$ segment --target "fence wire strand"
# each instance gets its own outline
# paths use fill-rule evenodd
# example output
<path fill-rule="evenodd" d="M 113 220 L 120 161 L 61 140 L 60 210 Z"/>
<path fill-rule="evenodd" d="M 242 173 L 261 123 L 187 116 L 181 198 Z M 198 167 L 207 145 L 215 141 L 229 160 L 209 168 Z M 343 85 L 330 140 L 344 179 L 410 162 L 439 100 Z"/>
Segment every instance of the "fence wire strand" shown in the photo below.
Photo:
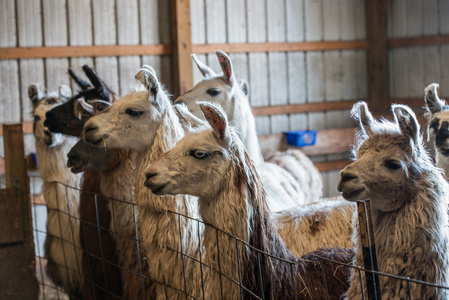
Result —
<path fill-rule="evenodd" d="M 240 298 L 265 299 L 264 291 L 264 284 L 261 263 L 262 256 L 277 260 L 290 266 L 290 274 L 293 285 L 293 293 L 294 299 L 298 299 L 297 283 L 295 279 L 294 266 L 295 262 L 280 258 L 256 248 L 239 238 L 232 235 L 197 218 L 173 211 L 165 212 L 177 216 L 177 222 L 172 226 L 179 226 L 179 237 L 180 241 L 178 249 L 166 248 L 180 256 L 183 280 L 183 284 L 179 287 L 172 286 L 165 281 L 161 282 L 156 281 L 149 275 L 148 258 L 141 251 L 143 239 L 139 235 L 136 203 L 103 197 L 108 201 L 112 201 L 111 222 L 113 222 L 109 228 L 100 225 L 100 219 L 98 199 L 99 195 L 55 182 L 55 187 L 60 184 L 65 189 L 66 201 L 60 202 L 67 205 L 67 211 L 59 206 L 60 201 L 56 201 L 61 244 L 64 250 L 73 247 L 74 251 L 84 253 L 87 260 L 88 274 L 83 274 L 82 264 L 77 260 L 75 269 L 68 266 L 65 250 L 63 251 L 65 266 L 63 266 L 67 275 L 72 271 L 82 275 L 85 282 L 106 293 L 108 299 L 125 299 L 121 296 L 113 294 L 107 285 L 106 264 L 118 269 L 122 272 L 128 272 L 134 276 L 139 276 L 143 299 L 151 296 L 146 294 L 146 285 L 150 280 L 153 284 L 160 285 L 168 292 L 170 290 L 181 294 L 186 299 L 206 299 L 206 288 L 205 271 L 216 273 L 219 277 L 219 292 L 222 299 L 226 299 L 226 290 L 224 290 L 224 280 L 238 287 Z M 67 299 L 67 295 L 48 278 L 45 271 L 47 256 L 41 249 L 43 244 L 42 237 L 50 234 L 40 225 L 45 217 L 38 213 L 38 208 L 43 205 L 36 202 L 37 194 L 36 178 L 31 177 L 30 183 L 33 206 L 33 230 L 36 246 L 36 258 L 37 276 L 41 286 L 41 293 L 40 300 Z M 449 289 L 449 287 L 442 286 L 428 282 L 366 269 L 361 267 L 343 263 L 325 257 L 317 256 L 325 289 L 325 299 L 332 299 L 332 292 L 329 288 L 326 276 L 324 262 L 337 266 L 336 269 L 343 267 L 352 268 L 353 272 L 358 274 L 361 282 L 362 292 L 361 298 L 366 300 L 364 274 L 401 280 L 407 283 L 409 299 L 412 299 L 412 284 L 426 285 L 442 289 Z M 138 272 L 125 267 L 104 258 L 103 245 L 101 235 L 102 231 L 109 233 L 116 239 L 121 238 L 134 242 L 138 263 Z M 82 219 L 74 213 L 76 209 L 69 201 L 69 189 L 80 193 L 85 193 L 94 197 L 96 224 Z M 242 282 L 242 275 L 245 271 L 240 253 L 243 249 L 255 253 L 258 267 L 257 284 L 262 294 L 257 295 Z M 97 231 L 100 247 L 99 255 L 89 252 L 75 242 L 75 224 L 80 224 L 80 230 L 86 230 L 85 226 L 93 226 Z M 221 238 L 229 238 L 235 240 L 237 274 L 225 274 L 222 265 L 220 243 Z M 217 249 L 217 266 L 211 266 L 204 258 L 204 245 L 201 238 L 202 233 L 201 228 L 209 227 L 214 229 Z M 116 209 L 118 203 L 132 206 L 132 218 L 134 231 L 132 235 L 125 235 L 117 226 L 116 219 L 121 212 Z M 183 243 L 183 239 L 188 238 L 182 232 L 182 226 L 186 222 L 197 222 L 198 249 L 194 255 L 189 254 Z M 198 266 L 200 272 L 201 296 L 190 295 L 189 290 L 186 266 L 188 259 Z M 90 260 L 100 260 L 103 269 L 102 273 L 105 281 L 105 286 L 100 286 L 93 280 L 94 276 Z M 62 233 L 63 227 L 61 218 L 67 218 L 72 240 L 65 240 Z M 73 295 L 68 295 L 72 300 L 77 298 Z M 308 286 L 303 281 L 306 291 Z M 186 234 L 191 237 L 192 232 Z M 146 261 L 146 267 L 142 263 Z M 300 295 L 305 291 L 299 291 Z M 304 293 L 311 295 L 308 291 Z"/>

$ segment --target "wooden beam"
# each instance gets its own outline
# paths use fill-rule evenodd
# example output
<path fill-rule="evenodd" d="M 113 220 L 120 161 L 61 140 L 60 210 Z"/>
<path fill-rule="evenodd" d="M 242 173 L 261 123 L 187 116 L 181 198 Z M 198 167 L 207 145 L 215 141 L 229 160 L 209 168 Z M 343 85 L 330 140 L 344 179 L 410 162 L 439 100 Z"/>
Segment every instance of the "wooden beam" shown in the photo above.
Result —
<path fill-rule="evenodd" d="M 367 35 L 369 44 L 368 51 L 368 67 L 369 89 L 370 109 L 374 112 L 380 112 L 387 111 L 389 107 L 388 99 L 389 95 L 388 84 L 388 58 L 387 35 L 387 20 L 389 0 L 366 0 L 366 13 Z"/>
<path fill-rule="evenodd" d="M 171 27 L 172 49 L 173 82 L 175 98 L 177 97 L 193 87 L 193 74 L 191 54 L 192 53 L 191 34 L 190 7 L 190 0 L 171 0 Z"/>
<path fill-rule="evenodd" d="M 402 47 L 421 46 L 436 45 L 440 45 L 449 44 L 449 34 L 445 34 L 443 35 L 423 36 L 417 37 L 401 38 L 389 39 L 388 42 L 388 47 L 392 48 L 397 47 Z"/>
<path fill-rule="evenodd" d="M 212 53 L 216 50 L 221 50 L 231 54 L 236 52 L 241 53 L 264 52 L 281 52 L 304 51 L 338 50 L 353 49 L 368 49 L 368 41 L 364 40 L 360 40 L 358 41 L 335 41 L 313 42 L 292 42 L 270 43 L 239 43 L 217 44 L 201 44 L 192 45 L 192 52 L 198 54 L 205 54 Z"/>
<path fill-rule="evenodd" d="M 336 170 L 340 170 L 346 167 L 352 161 L 348 160 L 336 160 L 338 161 L 319 162 L 314 163 L 315 167 L 321 172 L 331 171 Z"/>
<path fill-rule="evenodd" d="M 33 122 L 23 122 L 22 125 L 23 134 L 32 134 L 33 132 Z M 4 135 L 3 134 L 3 126 L 0 126 L 0 136 Z"/>
<path fill-rule="evenodd" d="M 55 58 L 78 57 L 117 56 L 148 55 L 167 55 L 172 53 L 171 46 L 167 44 L 157 44 L 155 45 L 120 45 L 98 46 L 73 46 L 51 47 L 29 47 L 7 48 L 0 48 L 0 59 L 15 59 L 38 58 Z"/>
<path fill-rule="evenodd" d="M 334 101 L 315 103 L 294 104 L 288 105 L 269 106 L 259 107 L 253 107 L 252 111 L 255 116 L 273 115 L 282 114 L 303 113 L 307 112 L 326 111 L 334 110 L 351 109 L 352 107 L 357 101 L 353 100 L 349 100 L 345 101 Z"/>

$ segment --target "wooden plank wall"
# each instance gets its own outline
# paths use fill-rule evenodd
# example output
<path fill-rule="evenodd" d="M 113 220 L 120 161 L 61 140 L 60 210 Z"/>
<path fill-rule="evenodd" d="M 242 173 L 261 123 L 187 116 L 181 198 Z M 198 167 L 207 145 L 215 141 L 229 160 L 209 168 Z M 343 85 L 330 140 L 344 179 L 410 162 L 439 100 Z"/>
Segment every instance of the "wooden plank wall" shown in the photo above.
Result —
<path fill-rule="evenodd" d="M 25 47 L 114 45 L 149 45 L 170 43 L 169 1 L 157 0 L 63 0 L 9 0 L 0 2 L 0 48 Z M 132 56 L 85 57 L 30 59 L 4 59 L 0 61 L 0 123 L 21 122 L 31 122 L 31 107 L 27 92 L 28 84 L 38 83 L 50 90 L 56 90 L 61 83 L 70 84 L 66 69 L 70 67 L 82 75 L 81 66 L 85 64 L 92 65 L 109 86 L 120 95 L 125 94 L 135 85 L 134 75 L 143 64 L 149 64 L 155 68 L 162 81 L 170 91 L 172 90 L 171 73 L 171 55 L 136 55 Z M 34 152 L 34 139 L 29 133 L 25 138 L 25 153 Z M 0 138 L 0 156 L 3 156 L 3 139 Z"/>
<path fill-rule="evenodd" d="M 337 1 L 315 0 L 249 0 L 245 1 L 233 0 L 191 0 L 192 44 L 253 43 L 280 42 L 348 41 L 366 40 L 365 11 L 365 0 L 343 0 Z M 237 78 L 246 80 L 250 87 L 250 100 L 253 107 L 302 103 L 313 103 L 364 99 L 368 97 L 367 74 L 367 50 L 333 50 L 331 51 L 230 53 Z M 344 128 L 355 126 L 349 115 L 349 110 L 335 110 L 337 111 L 257 116 L 255 121 L 259 135 L 280 133 L 289 130 Z M 322 172 L 325 188 L 325 196 L 331 196 L 338 194 L 336 186 L 339 176 L 337 171 Z M 220 70 L 215 54 L 201 55 L 199 57 L 216 71 Z M 346 158 L 347 153 L 330 157 L 325 155 L 311 157 L 316 162 Z M 202 79 L 201 74 L 194 69 L 194 83 Z"/>
<path fill-rule="evenodd" d="M 390 97 L 394 100 L 400 98 L 418 98 L 423 99 L 424 88 L 430 83 L 435 82 L 440 84 L 440 95 L 446 96 L 449 95 L 449 68 L 447 68 L 449 61 L 449 45 L 434 45 L 390 48 L 389 52 L 390 88 Z M 388 34 L 390 39 L 399 38 L 422 37 L 449 34 L 449 1 L 445 0 L 429 0 L 425 1 L 417 0 L 394 0 L 391 4 L 388 26 Z M 425 105 L 423 100 L 418 105 Z"/>

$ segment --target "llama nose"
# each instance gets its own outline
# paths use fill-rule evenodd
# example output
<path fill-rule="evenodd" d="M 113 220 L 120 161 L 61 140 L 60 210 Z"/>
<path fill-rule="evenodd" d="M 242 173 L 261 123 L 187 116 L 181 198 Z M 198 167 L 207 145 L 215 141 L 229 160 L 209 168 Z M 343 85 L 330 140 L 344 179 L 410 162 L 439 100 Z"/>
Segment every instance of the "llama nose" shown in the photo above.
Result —
<path fill-rule="evenodd" d="M 87 125 L 89 126 L 85 126 L 84 129 L 84 134 L 85 136 L 88 132 L 93 131 L 97 129 L 97 127 L 93 125 Z"/>
<path fill-rule="evenodd" d="M 341 182 L 343 182 L 353 180 L 357 178 L 357 176 L 353 173 L 349 171 L 344 171 L 343 169 L 340 174 L 341 178 Z"/>
<path fill-rule="evenodd" d="M 153 172 L 148 172 L 145 174 L 146 180 L 148 180 L 153 177 L 157 175 L 159 173 Z"/>

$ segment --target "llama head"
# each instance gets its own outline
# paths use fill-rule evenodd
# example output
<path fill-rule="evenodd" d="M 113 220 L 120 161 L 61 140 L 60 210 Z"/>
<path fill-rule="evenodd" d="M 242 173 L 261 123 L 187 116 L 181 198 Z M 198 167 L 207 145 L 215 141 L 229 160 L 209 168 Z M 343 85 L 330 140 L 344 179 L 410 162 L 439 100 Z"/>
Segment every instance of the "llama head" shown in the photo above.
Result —
<path fill-rule="evenodd" d="M 156 131 L 162 121 L 163 116 L 168 109 L 172 108 L 168 96 L 159 81 L 153 68 L 144 65 L 136 75 L 136 79 L 142 83 L 145 88 L 131 93 L 118 99 L 109 107 L 87 121 L 84 127 L 84 140 L 87 142 L 96 146 L 114 149 L 132 149 L 138 151 L 146 151 L 153 142 L 156 135 Z"/>
<path fill-rule="evenodd" d="M 93 85 L 91 85 L 82 79 L 72 70 L 68 70 L 71 76 L 80 87 L 81 91 L 67 102 L 51 110 L 47 114 L 45 124 L 51 132 L 56 132 L 74 136 L 80 136 L 82 133 L 83 127 L 85 123 L 92 115 L 92 111 L 84 110 L 83 104 L 79 101 L 89 102 L 95 100 L 103 100 L 103 103 L 112 103 L 115 99 L 115 95 L 107 86 L 92 68 L 84 64 L 83 70 Z M 99 105 L 98 105 L 98 109 L 105 109 Z"/>
<path fill-rule="evenodd" d="M 221 109 L 207 102 L 201 102 L 199 106 L 210 126 L 204 126 L 194 129 L 178 142 L 174 148 L 167 152 L 149 166 L 145 172 L 146 179 L 145 186 L 151 190 L 154 194 L 161 195 L 165 195 L 188 194 L 201 197 L 204 196 L 209 196 L 217 194 L 221 187 L 220 182 L 227 174 L 231 161 L 230 151 L 233 138 L 233 134 L 229 129 L 226 116 Z"/>
<path fill-rule="evenodd" d="M 83 141 L 84 140 L 79 140 L 72 148 L 67 155 L 67 167 L 70 168 L 72 173 L 79 173 L 85 170 L 96 171 L 101 171 L 108 162 L 111 155 L 111 151 L 105 151 L 104 149 L 96 147 Z"/>
<path fill-rule="evenodd" d="M 415 115 L 411 109 L 404 105 L 391 105 L 395 121 L 391 122 L 384 120 L 379 121 L 374 119 L 364 101 L 355 104 L 352 110 L 353 117 L 359 122 L 360 134 L 358 143 L 355 147 L 355 160 L 340 172 L 341 177 L 337 188 L 342 193 L 344 198 L 351 201 L 370 199 L 372 207 L 380 211 L 392 211 L 397 209 L 412 198 L 419 188 L 417 178 L 423 174 L 431 165 L 427 154 L 422 145 L 422 141 L 419 131 L 419 125 Z"/>
<path fill-rule="evenodd" d="M 59 92 L 46 92 L 37 84 L 31 84 L 28 89 L 28 94 L 33 106 L 33 110 L 32 113 L 34 118 L 33 127 L 33 131 L 36 141 L 47 146 L 52 147 L 57 146 L 64 142 L 65 139 L 62 134 L 53 134 L 44 124 L 46 117 L 46 113 L 53 108 L 58 106 L 67 101 L 71 96 L 71 89 L 66 85 L 60 85 Z"/>
<path fill-rule="evenodd" d="M 223 74 L 217 75 L 214 71 L 204 64 L 192 53 L 192 58 L 205 78 L 193 87 L 193 88 L 177 98 L 174 103 L 185 103 L 190 111 L 198 118 L 204 118 L 203 114 L 197 103 L 198 100 L 214 103 L 218 103 L 225 111 L 229 120 L 234 120 L 234 114 L 238 113 L 239 101 L 244 101 L 248 102 L 249 89 L 247 83 L 243 82 L 238 83 L 236 80 L 231 60 L 227 54 L 219 50 L 215 51 L 218 58 Z"/>
<path fill-rule="evenodd" d="M 436 149 L 441 156 L 445 157 L 449 157 L 449 107 L 444 99 L 439 99 L 437 91 L 439 84 L 433 83 L 428 86 L 424 89 L 425 95 L 425 104 L 426 115 L 428 118 L 430 124 L 428 128 L 429 132 L 429 136 L 433 139 Z"/>

